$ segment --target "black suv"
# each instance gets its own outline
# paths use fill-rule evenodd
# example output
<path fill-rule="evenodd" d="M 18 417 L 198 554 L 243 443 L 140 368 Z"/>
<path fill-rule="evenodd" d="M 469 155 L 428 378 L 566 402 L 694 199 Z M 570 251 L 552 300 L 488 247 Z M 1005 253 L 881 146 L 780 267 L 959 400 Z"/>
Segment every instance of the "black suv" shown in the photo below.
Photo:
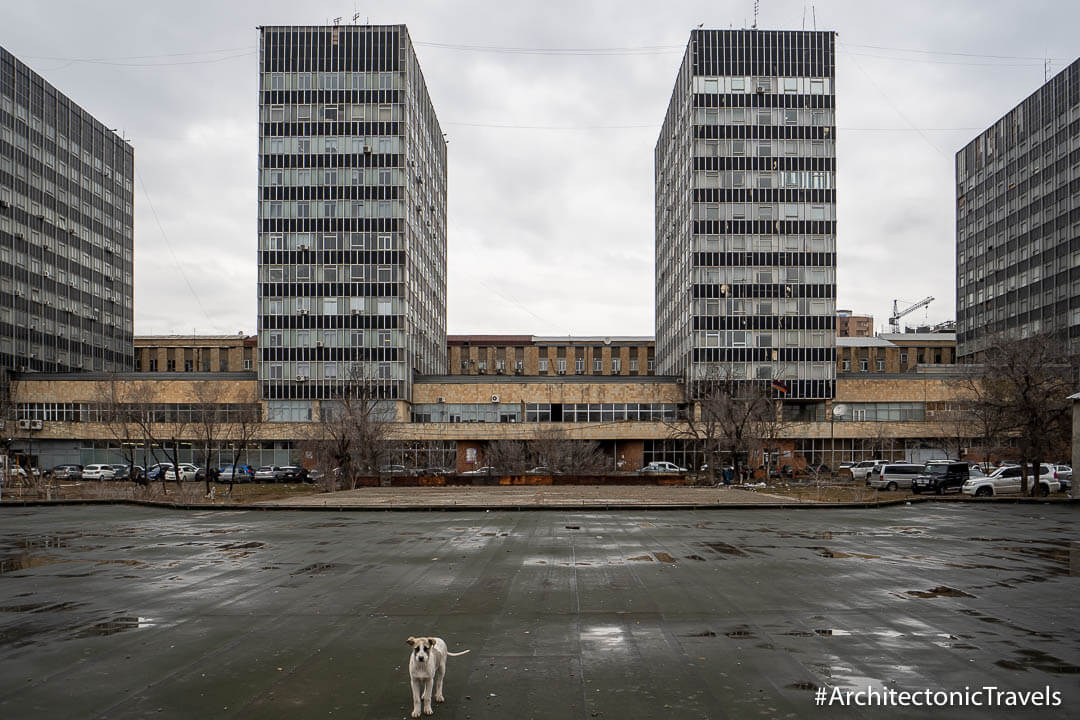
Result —
<path fill-rule="evenodd" d="M 966 462 L 932 461 L 925 464 L 922 472 L 914 477 L 912 481 L 912 490 L 915 495 L 923 491 L 933 492 L 939 495 L 951 490 L 960 491 L 964 483 L 968 480 L 970 468 Z"/>

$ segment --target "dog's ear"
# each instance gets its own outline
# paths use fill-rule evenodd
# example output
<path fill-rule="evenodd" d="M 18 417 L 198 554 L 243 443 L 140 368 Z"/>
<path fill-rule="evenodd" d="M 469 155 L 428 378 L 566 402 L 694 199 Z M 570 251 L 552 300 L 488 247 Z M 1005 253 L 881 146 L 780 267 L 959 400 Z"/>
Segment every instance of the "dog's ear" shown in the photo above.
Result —
<path fill-rule="evenodd" d="M 416 638 L 415 638 L 411 636 L 407 639 L 407 645 L 411 646 L 415 646 L 416 642 L 417 642 Z"/>
<path fill-rule="evenodd" d="M 426 640 L 429 648 L 434 647 L 437 643 L 437 638 L 432 637 L 431 637 L 426 638 Z"/>

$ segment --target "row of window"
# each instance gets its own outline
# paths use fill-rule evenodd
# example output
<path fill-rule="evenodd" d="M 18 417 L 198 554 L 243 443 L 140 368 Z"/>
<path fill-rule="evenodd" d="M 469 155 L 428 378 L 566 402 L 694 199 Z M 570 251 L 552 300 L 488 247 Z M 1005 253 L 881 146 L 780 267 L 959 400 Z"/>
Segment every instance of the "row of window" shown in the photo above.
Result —
<path fill-rule="evenodd" d="M 733 315 L 762 316 L 780 315 L 785 316 L 833 316 L 835 312 L 835 301 L 828 299 L 794 298 L 752 300 L 748 298 L 722 299 L 700 299 L 693 301 L 693 314 L 705 316 L 726 316 Z"/>
<path fill-rule="evenodd" d="M 832 94 L 833 79 L 829 78 L 774 76 L 711 76 L 695 75 L 693 79 L 693 92 L 709 94 L 746 93 L 816 94 Z"/>
<path fill-rule="evenodd" d="M 767 189 L 773 188 L 823 190 L 835 188 L 835 173 L 828 171 L 784 171 L 780 172 L 766 171 L 695 171 L 693 188 L 704 189 L 720 188 L 727 189 L 748 189 L 752 188 Z"/>
<path fill-rule="evenodd" d="M 405 87 L 404 73 L 382 71 L 380 72 L 339 72 L 283 73 L 279 72 L 263 73 L 262 80 L 262 89 L 267 90 L 385 90 L 401 89 Z"/>
<path fill-rule="evenodd" d="M 788 220 L 831 221 L 836 219 L 835 204 L 809 205 L 798 203 L 694 203 L 694 220 L 743 220 L 752 219 L 769 221 L 779 219 Z"/>
<path fill-rule="evenodd" d="M 692 365 L 695 378 L 713 380 L 727 378 L 739 380 L 748 379 L 768 380 L 779 379 L 797 379 L 830 380 L 835 377 L 835 366 L 830 363 L 766 363 L 732 362 L 720 363 L 698 362 Z"/>
<path fill-rule="evenodd" d="M 298 264 L 294 265 L 264 265 L 259 272 L 265 282 L 369 282 L 386 283 L 404 280 L 404 270 L 401 266 L 385 265 L 374 266 L 368 265 L 319 265 Z"/>
<path fill-rule="evenodd" d="M 771 155 L 797 156 L 802 157 L 833 157 L 835 153 L 833 140 L 779 139 L 767 139 L 770 144 L 768 150 Z M 755 141 L 744 139 L 696 139 L 694 150 L 694 157 L 716 157 L 756 155 L 755 146 L 747 146 L 746 143 Z M 740 140 L 742 144 L 736 145 L 734 140 Z"/>
<path fill-rule="evenodd" d="M 405 203 L 400 200 L 381 200 L 375 201 L 353 200 L 321 200 L 317 201 L 262 201 L 260 217 L 274 219 L 292 219 L 339 218 L 345 217 L 354 218 L 399 218 L 405 216 Z"/>
<path fill-rule="evenodd" d="M 835 238 L 831 236 L 806 236 L 794 234 L 776 235 L 746 235 L 742 234 L 721 236 L 700 234 L 693 236 L 694 252 L 739 252 L 750 251 L 773 252 L 785 251 L 800 252 L 835 252 Z"/>
<path fill-rule="evenodd" d="M 749 283 L 768 284 L 776 283 L 809 284 L 835 283 L 836 279 L 835 268 L 829 267 L 767 267 L 736 266 L 715 268 L 698 267 L 693 270 L 691 280 L 695 283 L 722 284 L 745 284 Z M 770 312 L 762 312 L 759 314 L 773 314 Z"/>
<path fill-rule="evenodd" d="M 387 186 L 404 184 L 405 172 L 395 168 L 372 168 L 332 168 L 316 169 L 306 168 L 284 169 L 263 169 L 262 174 L 262 185 L 274 187 L 281 186 L 296 187 L 319 186 L 336 187 L 340 185 L 360 186 L 365 185 Z"/>
<path fill-rule="evenodd" d="M 396 330 L 323 330 L 299 329 L 294 331 L 273 330 L 266 333 L 266 343 L 268 347 L 308 348 L 313 347 L 387 347 L 402 346 L 405 334 Z"/>
<path fill-rule="evenodd" d="M 834 335 L 821 330 L 772 331 L 726 330 L 724 331 L 695 331 L 694 336 L 695 347 L 750 347 L 767 348 L 780 347 L 787 348 L 810 347 L 833 347 Z"/>
<path fill-rule="evenodd" d="M 162 371 L 162 366 L 157 357 L 151 357 L 147 359 L 145 371 L 150 372 L 157 372 L 161 371 L 173 372 L 177 371 L 177 360 L 167 358 Z M 183 360 L 183 372 L 195 372 L 194 360 Z M 141 356 L 137 355 L 135 361 L 135 369 L 138 373 L 144 370 Z M 249 371 L 253 369 L 253 361 L 249 358 L 243 360 L 243 371 Z M 227 359 L 222 357 L 220 361 L 219 371 L 224 372 L 229 371 Z M 208 359 L 204 359 L 203 366 L 199 369 L 203 372 L 212 372 Z"/>
<path fill-rule="evenodd" d="M 236 422 L 260 417 L 260 406 L 256 404 L 220 403 L 20 403 L 16 405 L 16 419 L 39 420 L 46 422 L 99 422 L 143 420 L 158 423 L 182 423 L 201 422 L 205 417 L 221 422 Z"/>
<path fill-rule="evenodd" d="M 836 420 L 847 421 L 926 421 L 926 414 L 925 403 L 915 402 L 894 402 L 892 403 L 848 403 L 844 405 L 844 415 L 836 416 Z"/>
<path fill-rule="evenodd" d="M 292 137 L 263 137 L 260 144 L 262 154 L 283 155 L 337 154 L 346 153 L 355 155 L 370 154 L 398 154 L 403 152 L 403 138 L 399 136 L 380 135 L 371 137 L 359 136 L 314 136 Z"/>
<path fill-rule="evenodd" d="M 344 363 L 326 362 L 299 362 L 293 363 L 265 362 L 261 364 L 265 372 L 260 376 L 272 380 L 287 380 L 301 382 L 318 380 L 339 381 L 346 379 L 383 380 L 401 380 L 406 378 L 405 363 L 380 362 L 374 363 L 364 363 L 358 366 L 347 367 Z"/>
<path fill-rule="evenodd" d="M 400 249 L 403 245 L 401 233 L 369 233 L 355 232 L 353 233 L 271 233 L 262 235 L 264 248 L 272 250 L 387 250 Z"/>
<path fill-rule="evenodd" d="M 720 125 L 743 124 L 766 125 L 780 124 L 787 125 L 808 125 L 829 128 L 835 124 L 834 110 L 828 109 L 810 109 L 788 108 L 775 109 L 767 108 L 696 108 L 694 115 L 694 123 L 701 125 Z"/>
<path fill-rule="evenodd" d="M 404 119 L 404 106 L 397 104 L 309 104 L 287 105 L 262 105 L 261 116 L 263 122 L 279 123 L 284 122 L 319 122 L 362 121 L 381 122 L 400 121 Z"/>
<path fill-rule="evenodd" d="M 306 296 L 307 297 L 266 297 L 261 300 L 261 309 L 264 314 L 273 315 L 296 314 L 317 314 L 332 315 L 345 306 L 338 302 L 339 298 L 325 298 L 334 302 L 328 303 L 317 302 L 324 298 Z M 354 297 L 347 298 L 350 311 L 357 310 L 357 314 L 394 315 L 403 312 L 403 302 L 398 298 L 375 297 Z M 335 310 L 335 312 L 326 312 L 328 308 Z"/>

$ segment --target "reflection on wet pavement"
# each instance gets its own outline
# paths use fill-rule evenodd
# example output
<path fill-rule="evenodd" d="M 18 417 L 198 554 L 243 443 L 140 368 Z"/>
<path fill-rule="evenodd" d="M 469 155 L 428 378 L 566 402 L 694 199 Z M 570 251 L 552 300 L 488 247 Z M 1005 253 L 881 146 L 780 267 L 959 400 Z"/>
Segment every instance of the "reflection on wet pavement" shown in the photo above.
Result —
<path fill-rule="evenodd" d="M 811 511 L 432 512 L 321 514 L 306 512 L 173 513 L 139 508 L 48 508 L 0 517 L 0 678 L 0 717 L 41 717 L 213 717 L 232 707 L 237 717 L 327 716 L 349 714 L 342 697 L 362 697 L 364 717 L 407 716 L 408 692 L 400 657 L 404 637 L 428 631 L 474 651 L 451 665 L 447 717 L 804 717 L 814 714 L 813 694 L 823 687 L 916 689 L 970 681 L 1034 688 L 1074 681 L 1080 667 L 1080 638 L 1071 619 L 1076 589 L 1071 573 L 1075 512 L 1070 508 L 918 506 L 881 510 Z M 574 709 L 556 708 L 553 699 L 574 698 Z M 57 677 L 73 699 L 55 693 Z"/>

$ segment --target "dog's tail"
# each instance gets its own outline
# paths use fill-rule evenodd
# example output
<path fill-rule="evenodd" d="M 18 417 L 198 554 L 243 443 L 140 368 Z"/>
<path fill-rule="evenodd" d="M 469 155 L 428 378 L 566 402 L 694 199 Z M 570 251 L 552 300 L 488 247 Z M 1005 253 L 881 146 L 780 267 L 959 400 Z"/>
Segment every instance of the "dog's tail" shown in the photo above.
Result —
<path fill-rule="evenodd" d="M 456 652 L 451 652 L 447 651 L 447 655 L 450 656 L 460 656 L 468 653 L 472 651 L 470 650 L 464 650 L 466 651 Z"/>

